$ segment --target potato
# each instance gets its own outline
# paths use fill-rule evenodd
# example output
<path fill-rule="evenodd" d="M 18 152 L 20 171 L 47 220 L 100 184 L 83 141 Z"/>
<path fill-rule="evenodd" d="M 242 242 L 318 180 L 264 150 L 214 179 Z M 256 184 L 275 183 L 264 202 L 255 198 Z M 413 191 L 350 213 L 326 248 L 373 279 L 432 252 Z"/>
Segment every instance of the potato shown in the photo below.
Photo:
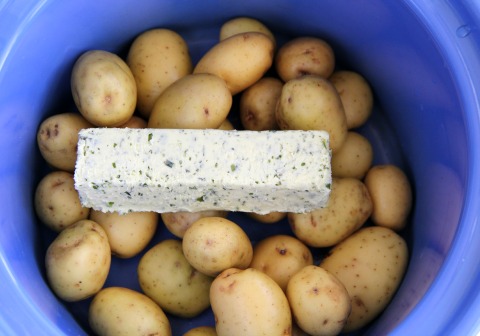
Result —
<path fill-rule="evenodd" d="M 91 50 L 82 54 L 77 60 L 74 65 L 71 76 L 71 88 L 74 101 L 78 109 L 85 119 L 96 126 L 111 127 L 118 126 L 128 121 L 132 116 L 135 110 L 137 99 L 137 90 L 135 80 L 131 71 L 127 64 L 117 55 L 107 51 L 99 50 Z"/>
<path fill-rule="evenodd" d="M 353 131 L 349 131 L 345 141 L 341 148 L 336 151 L 332 156 L 331 162 L 332 176 L 337 177 L 348 177 L 360 179 L 362 180 L 372 165 L 373 159 L 373 149 L 369 139 L 358 133 Z"/>
<path fill-rule="evenodd" d="M 171 30 L 159 28 L 146 31 L 137 36 L 130 47 L 126 61 L 132 72 L 136 82 L 137 88 L 137 109 L 141 116 L 148 118 L 155 102 L 161 93 L 170 85 L 179 79 L 192 72 L 193 67 L 187 44 L 183 38 L 177 33 Z"/>
<path fill-rule="evenodd" d="M 157 335 L 166 336 L 171 336 L 171 328 L 170 323 L 167 317 L 160 307 L 149 298 L 143 294 L 128 288 L 120 287 L 107 287 L 96 294 L 89 307 L 88 316 L 89 324 L 96 335 L 103 336 Z"/>
<path fill-rule="evenodd" d="M 45 260 L 46 274 L 48 282 L 54 293 L 63 300 L 68 301 L 77 301 L 85 299 L 95 294 L 103 287 L 110 269 L 111 259 L 111 253 L 106 233 L 98 224 L 90 220 L 81 220 L 66 228 L 61 232 L 49 246 L 46 253 Z"/>
<path fill-rule="evenodd" d="M 227 116 L 232 105 L 232 96 L 229 91 L 224 80 L 217 76 L 210 74 L 196 74 L 185 76 L 178 80 L 163 91 L 155 103 L 148 122 L 148 128 L 175 128 L 194 129 L 217 128 L 223 123 Z"/>
<path fill-rule="evenodd" d="M 337 151 L 343 144 L 347 136 L 347 131 L 346 119 L 342 104 L 337 92 L 331 83 L 326 79 L 316 76 L 304 76 L 297 79 L 293 79 L 284 84 L 276 109 L 276 119 L 280 129 L 285 130 L 291 129 L 306 130 L 323 130 L 328 132 L 330 137 L 330 147 L 333 152 Z"/>
<path fill-rule="evenodd" d="M 408 178 L 404 172 L 397 166 L 389 164 L 373 166 L 368 172 L 365 178 L 365 183 L 371 196 L 373 204 L 373 210 L 371 218 L 372 222 L 377 225 L 387 227 L 396 231 L 402 230 L 406 225 L 412 206 L 412 188 Z"/>
<path fill-rule="evenodd" d="M 352 310 L 343 331 L 348 332 L 358 330 L 368 324 L 380 314 L 387 306 L 401 282 L 407 267 L 408 257 L 408 251 L 404 239 L 390 229 L 382 227 L 367 227 L 358 231 L 333 248 L 325 259 L 319 265 L 337 277 L 347 290 L 351 299 Z"/>
<path fill-rule="evenodd" d="M 335 66 L 335 56 L 332 47 L 324 40 L 314 37 L 299 37 L 290 40 L 280 47 L 275 58 L 275 68 L 279 76 L 284 82 L 307 75 L 315 75 L 327 78 L 333 73 Z"/>
<path fill-rule="evenodd" d="M 207 211 L 192 212 L 188 212 L 162 213 L 161 218 L 168 231 L 177 237 L 183 238 L 186 230 L 196 221 L 201 218 L 208 217 L 227 217 L 228 213 L 227 211 L 213 210 L 205 210 Z"/>
<path fill-rule="evenodd" d="M 266 35 L 271 38 L 275 44 L 275 37 L 271 30 L 261 22 L 253 18 L 247 17 L 238 17 L 227 21 L 221 26 L 219 38 L 220 41 L 224 40 L 232 36 L 242 33 L 253 32 L 257 32 L 262 33 Z"/>
<path fill-rule="evenodd" d="M 140 260 L 137 272 L 140 286 L 144 293 L 159 305 L 163 310 L 176 316 L 188 318 L 195 317 L 210 306 L 209 289 L 213 279 L 195 270 L 188 262 L 184 256 L 182 250 L 182 243 L 178 240 L 168 239 L 162 241 L 154 246 L 145 253 Z"/>
<path fill-rule="evenodd" d="M 147 128 L 147 121 L 143 119 L 140 117 L 134 115 L 125 123 L 117 127 L 122 128 Z"/>
<path fill-rule="evenodd" d="M 276 130 L 278 127 L 275 116 L 276 105 L 282 91 L 283 83 L 279 79 L 272 77 L 264 77 L 244 91 L 241 95 L 239 106 L 240 121 L 245 129 L 258 131 L 267 130 Z"/>
<path fill-rule="evenodd" d="M 360 180 L 352 178 L 333 178 L 332 185 L 332 189 L 326 207 L 317 209 L 306 213 L 288 213 L 288 219 L 291 227 L 296 237 L 309 246 L 314 247 L 329 247 L 338 243 L 360 228 L 367 220 L 372 212 L 373 206 L 371 198 L 365 185 Z"/>
<path fill-rule="evenodd" d="M 287 214 L 288 213 L 282 212 L 272 212 L 265 214 L 260 214 L 251 212 L 247 212 L 246 215 L 251 218 L 259 222 L 267 224 L 271 224 L 276 223 L 280 221 L 285 218 L 286 218 Z"/>
<path fill-rule="evenodd" d="M 221 217 L 204 217 L 193 223 L 185 232 L 182 243 L 183 250 L 185 257 L 194 268 L 207 275 L 211 276 L 215 276 L 224 270 L 228 268 L 234 267 L 242 269 L 247 268 L 252 259 L 253 253 L 253 248 L 249 238 L 239 225 L 229 220 Z"/>
<path fill-rule="evenodd" d="M 235 128 L 231 122 L 227 119 L 225 119 L 222 123 L 218 128 L 218 129 L 223 130 L 235 130 Z"/>
<path fill-rule="evenodd" d="M 247 32 L 234 35 L 218 43 L 205 53 L 194 68 L 193 73 L 210 73 L 216 75 L 225 80 L 230 91 L 234 95 L 244 90 L 259 80 L 271 66 L 273 61 L 274 43 L 271 38 L 262 33 L 254 32 Z"/>
<path fill-rule="evenodd" d="M 79 114 L 68 112 L 54 115 L 44 120 L 39 127 L 37 134 L 37 141 L 38 147 L 42 156 L 46 162 L 56 169 L 67 171 L 73 173 L 75 168 L 77 153 L 78 132 L 82 129 L 94 126 Z"/>
<path fill-rule="evenodd" d="M 249 335 L 280 336 L 291 335 L 292 327 L 292 319 L 288 301 L 284 293 L 275 281 L 265 274 L 255 269 L 250 268 L 243 270 L 232 268 L 226 270 L 215 278 L 210 289 L 211 306 L 215 317 L 217 336 L 242 336 Z"/>
<path fill-rule="evenodd" d="M 249 267 L 262 271 L 273 279 L 285 292 L 287 284 L 291 277 L 306 266 L 313 264 L 313 257 L 311 252 L 307 246 L 295 237 L 284 235 L 272 235 L 258 242 L 254 247 L 252 260 Z"/>
<path fill-rule="evenodd" d="M 107 235 L 111 249 L 112 254 L 120 258 L 129 258 L 135 256 L 144 249 L 154 236 L 156 230 L 159 215 L 154 212 L 132 212 L 124 214 L 114 213 L 106 213 L 95 210 L 91 210 L 90 215 L 90 219 L 98 223 L 105 231 Z"/>
<path fill-rule="evenodd" d="M 362 126 L 368 119 L 372 113 L 373 105 L 373 94 L 370 86 L 363 76 L 356 72 L 343 70 L 334 72 L 329 79 L 337 90 L 341 99 L 346 115 L 348 129 L 353 129 Z"/>
<path fill-rule="evenodd" d="M 343 284 L 334 276 L 323 268 L 313 265 L 308 265 L 303 268 L 293 275 L 288 283 L 286 293 L 292 312 L 294 319 L 299 327 L 307 333 L 313 336 L 317 336 L 338 335 L 342 330 L 346 322 L 351 310 L 351 303 L 349 294 Z"/>
<path fill-rule="evenodd" d="M 44 176 L 37 185 L 34 197 L 34 205 L 36 213 L 42 223 L 54 231 L 59 232 L 77 221 L 88 218 L 91 209 L 82 207 L 78 193 L 74 186 L 74 177 L 72 173 L 61 171 L 53 171 Z"/>
<path fill-rule="evenodd" d="M 217 334 L 215 328 L 210 326 L 199 326 L 201 327 L 196 327 L 191 329 L 182 335 L 185 336 L 217 336 Z"/>

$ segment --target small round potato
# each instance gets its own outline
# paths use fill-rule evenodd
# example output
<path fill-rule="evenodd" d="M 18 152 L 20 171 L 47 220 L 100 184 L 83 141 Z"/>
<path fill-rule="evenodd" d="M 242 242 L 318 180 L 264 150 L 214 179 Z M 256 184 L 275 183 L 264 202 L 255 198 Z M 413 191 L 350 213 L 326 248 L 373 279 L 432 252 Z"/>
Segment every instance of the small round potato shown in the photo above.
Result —
<path fill-rule="evenodd" d="M 158 214 L 154 212 L 132 212 L 124 214 L 119 214 L 115 212 L 107 213 L 95 210 L 91 210 L 90 215 L 90 219 L 98 223 L 105 231 L 108 237 L 109 243 L 111 248 L 112 254 L 120 258 L 129 258 L 135 256 L 143 250 L 152 239 L 157 227 L 158 218 Z"/>
<path fill-rule="evenodd" d="M 369 169 L 372 165 L 373 159 L 373 149 L 369 139 L 358 133 L 353 131 L 349 131 L 345 141 L 341 148 L 336 151 L 332 156 L 331 162 L 332 176 L 337 177 L 350 177 L 359 179 L 363 179 Z"/>
<path fill-rule="evenodd" d="M 79 301 L 89 297 L 97 293 L 103 286 L 109 273 L 111 261 L 111 253 L 107 236 L 102 227 L 93 221 L 89 220 L 81 220 L 66 228 L 61 232 L 49 246 L 46 253 L 45 262 L 47 279 L 53 291 L 62 299 L 66 301 Z"/>
<path fill-rule="evenodd" d="M 313 37 L 298 37 L 287 42 L 279 48 L 275 58 L 275 67 L 280 78 L 285 82 L 306 75 L 315 75 L 327 78 L 333 73 L 335 66 L 335 56 L 332 47 L 325 41 L 321 39 Z"/>
<path fill-rule="evenodd" d="M 80 200 L 78 193 L 74 186 L 74 178 L 72 173 L 61 171 L 54 171 L 43 177 L 37 186 L 34 197 L 34 205 L 36 213 L 42 223 L 54 231 L 59 232 L 77 221 L 88 218 L 90 209 L 82 206 Z"/>
<path fill-rule="evenodd" d="M 142 118 L 134 115 L 125 123 L 117 127 L 122 128 L 147 128 L 148 125 L 146 121 Z"/>
<path fill-rule="evenodd" d="M 251 218 L 259 222 L 267 224 L 271 224 L 276 223 L 280 221 L 285 218 L 286 218 L 287 214 L 288 213 L 282 212 L 272 212 L 265 214 L 260 214 L 251 212 L 247 212 L 246 215 Z"/>
<path fill-rule="evenodd" d="M 126 61 L 130 68 L 136 81 L 137 89 L 137 109 L 141 116 L 148 118 L 155 102 L 161 93 L 170 85 L 182 77 L 190 74 L 193 68 L 187 44 L 183 38 L 177 33 L 172 30 L 161 28 L 146 31 L 137 36 L 130 47 Z"/>
<path fill-rule="evenodd" d="M 220 130 L 235 130 L 235 128 L 231 121 L 227 119 L 226 118 L 218 128 Z"/>
<path fill-rule="evenodd" d="M 185 336 L 217 336 L 217 334 L 215 328 L 216 327 L 208 326 L 199 326 L 201 327 L 196 327 L 191 329 L 182 335 Z"/>
<path fill-rule="evenodd" d="M 293 79 L 284 84 L 276 109 L 276 119 L 280 129 L 285 130 L 323 130 L 328 132 L 330 137 L 330 147 L 333 153 L 342 146 L 348 133 L 345 115 L 341 101 L 336 90 L 328 80 L 318 76 L 304 76 L 297 79 Z"/>
<path fill-rule="evenodd" d="M 275 281 L 264 273 L 252 268 L 242 270 L 230 267 L 215 278 L 210 289 L 211 306 L 215 319 L 217 336 L 237 336 L 256 335 L 271 336 L 276 335 L 281 336 L 290 335 L 292 328 L 292 319 L 289 304 L 285 294 Z"/>
<path fill-rule="evenodd" d="M 54 115 L 44 120 L 39 127 L 37 134 L 37 143 L 41 154 L 48 164 L 56 169 L 74 173 L 77 156 L 78 133 L 81 129 L 93 127 L 94 126 L 90 123 L 78 113 L 67 112 Z"/>
<path fill-rule="evenodd" d="M 373 94 L 370 86 L 363 76 L 355 72 L 343 70 L 332 73 L 329 79 L 337 90 L 343 104 L 346 116 L 348 129 L 353 129 L 362 126 L 368 119 L 372 113 L 373 105 Z"/>
<path fill-rule="evenodd" d="M 223 123 L 230 111 L 232 104 L 232 96 L 224 80 L 215 75 L 203 73 L 184 76 L 164 90 L 155 103 L 148 122 L 148 128 L 165 128 L 194 129 L 217 128 Z"/>
<path fill-rule="evenodd" d="M 183 238 L 186 230 L 196 221 L 201 218 L 208 217 L 221 217 L 226 218 L 228 214 L 228 211 L 212 210 L 204 210 L 206 211 L 190 212 L 161 213 L 161 218 L 168 231 L 177 237 Z"/>
<path fill-rule="evenodd" d="M 209 73 L 214 74 L 225 80 L 230 91 L 234 95 L 246 89 L 259 80 L 271 66 L 273 62 L 273 56 L 275 45 L 271 38 L 262 33 L 254 32 L 246 32 L 237 34 L 219 42 L 214 46 L 202 57 L 194 68 L 193 73 Z"/>
<path fill-rule="evenodd" d="M 377 225 L 387 227 L 396 231 L 402 230 L 406 225 L 412 206 L 412 188 L 408 178 L 404 172 L 398 167 L 390 164 L 385 165 L 377 165 L 372 167 L 368 172 L 365 178 L 365 183 L 371 196 L 373 204 L 373 211 L 371 217 L 372 222 Z"/>
<path fill-rule="evenodd" d="M 107 51 L 99 50 L 92 50 L 86 52 L 79 57 L 74 65 L 71 76 L 71 88 L 74 101 L 78 109 L 85 119 L 97 126 L 110 127 L 118 126 L 128 121 L 132 116 L 135 110 L 137 99 L 137 90 L 135 80 L 131 71 L 127 64 L 117 55 Z"/>
<path fill-rule="evenodd" d="M 289 282 L 286 290 L 286 294 L 289 301 L 294 319 L 300 328 L 310 335 L 315 336 L 334 336 L 339 334 L 346 323 L 351 310 L 351 302 L 349 294 L 343 284 L 334 276 L 323 268 L 314 265 L 310 265 L 303 268 L 293 275 Z"/>
<path fill-rule="evenodd" d="M 278 127 L 275 116 L 276 105 L 282 91 L 283 83 L 279 79 L 272 77 L 264 77 L 244 91 L 241 95 L 239 107 L 240 120 L 244 128 L 248 130 L 262 131 L 263 130 L 273 130 L 278 129 Z"/>
<path fill-rule="evenodd" d="M 362 181 L 352 178 L 333 178 L 330 196 L 326 206 L 306 213 L 288 213 L 288 219 L 295 236 L 309 246 L 314 247 L 329 247 L 338 243 L 360 228 L 367 220 L 371 216 L 373 205 L 367 188 Z"/>
<path fill-rule="evenodd" d="M 306 266 L 313 264 L 313 257 L 311 252 L 307 246 L 295 237 L 284 235 L 274 235 L 266 238 L 257 243 L 254 247 L 252 261 L 249 267 L 257 269 L 268 275 L 285 291 L 287 287 L 287 284 L 291 277 Z"/>
<path fill-rule="evenodd" d="M 408 263 L 408 251 L 406 243 L 403 238 L 390 229 L 382 227 L 374 226 L 361 229 L 334 247 L 319 265 L 332 274 L 346 287 L 351 299 L 351 312 L 343 331 L 347 333 L 359 330 L 378 316 L 385 308 L 391 300 L 402 280 Z"/>
<path fill-rule="evenodd" d="M 174 315 L 182 317 L 189 318 L 196 316 L 206 309 L 210 306 L 209 289 L 213 280 L 214 279 L 199 272 L 192 267 L 185 258 L 182 251 L 182 244 L 179 240 L 167 239 L 157 244 L 147 251 L 141 259 L 139 263 L 137 272 L 140 285 L 144 293 L 157 303 L 163 310 Z"/>
<path fill-rule="evenodd" d="M 221 26 L 219 39 L 221 41 L 234 35 L 242 33 L 251 32 L 257 32 L 262 33 L 268 36 L 275 42 L 275 37 L 271 30 L 261 22 L 253 18 L 247 17 L 237 17 L 226 22 Z"/>
<path fill-rule="evenodd" d="M 141 293 L 128 288 L 120 287 L 109 287 L 103 289 L 96 294 L 89 307 L 88 316 L 90 326 L 97 336 L 117 336 L 146 335 L 171 336 L 171 328 L 170 323 L 166 315 L 158 305 L 145 295 Z"/>
<path fill-rule="evenodd" d="M 220 217 L 204 217 L 193 223 L 186 231 L 184 235 L 182 244 L 185 257 L 193 267 L 201 272 L 210 276 L 215 276 L 226 269 L 233 267 L 243 269 L 248 267 L 252 259 L 253 253 L 253 248 L 249 238 L 242 228 L 235 223 L 227 219 Z"/>

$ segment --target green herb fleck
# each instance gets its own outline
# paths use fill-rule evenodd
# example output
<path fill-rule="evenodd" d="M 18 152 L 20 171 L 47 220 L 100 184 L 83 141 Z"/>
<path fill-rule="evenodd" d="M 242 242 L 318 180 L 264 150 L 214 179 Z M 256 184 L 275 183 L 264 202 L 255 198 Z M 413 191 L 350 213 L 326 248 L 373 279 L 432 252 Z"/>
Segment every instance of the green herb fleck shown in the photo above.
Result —
<path fill-rule="evenodd" d="M 331 185 L 329 182 L 327 185 L 326 183 L 326 188 L 331 189 Z"/>
<path fill-rule="evenodd" d="M 303 162 L 302 161 L 301 166 L 305 166 L 306 164 L 307 163 Z"/>
<path fill-rule="evenodd" d="M 113 148 L 117 147 L 117 143 L 114 143 L 113 146 Z"/>
<path fill-rule="evenodd" d="M 114 162 L 112 162 L 112 167 L 115 168 L 116 168 L 116 163 Z"/>
<path fill-rule="evenodd" d="M 150 132 L 148 135 L 148 142 L 150 142 L 153 136 L 152 132 L 151 134 Z"/>
<path fill-rule="evenodd" d="M 109 207 L 112 207 L 114 204 L 115 203 L 111 201 L 107 203 L 108 208 Z"/>
<path fill-rule="evenodd" d="M 196 201 L 199 202 L 204 202 L 205 198 L 204 200 L 205 195 L 201 195 L 203 196 L 197 198 Z"/>
<path fill-rule="evenodd" d="M 170 168 L 172 168 L 174 164 L 173 162 L 169 160 L 166 160 L 165 159 L 164 164 Z"/>
<path fill-rule="evenodd" d="M 236 170 L 237 166 L 235 164 L 231 164 L 231 166 L 230 167 L 232 172 L 234 172 Z"/>

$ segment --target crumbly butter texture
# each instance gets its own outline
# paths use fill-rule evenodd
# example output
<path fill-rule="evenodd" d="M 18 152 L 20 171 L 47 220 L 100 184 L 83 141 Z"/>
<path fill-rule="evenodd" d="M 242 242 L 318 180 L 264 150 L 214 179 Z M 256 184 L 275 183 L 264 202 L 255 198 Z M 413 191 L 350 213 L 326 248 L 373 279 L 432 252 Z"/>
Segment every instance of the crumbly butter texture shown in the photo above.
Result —
<path fill-rule="evenodd" d="M 133 211 L 173 212 L 184 211 L 221 210 L 251 212 L 262 214 L 274 211 L 302 213 L 326 206 L 332 184 L 331 169 L 331 156 L 328 133 L 323 131 L 245 131 L 219 130 L 96 128 L 90 128 L 79 131 L 78 154 L 74 176 L 76 188 L 83 206 L 106 212 L 116 212 L 125 213 Z"/>

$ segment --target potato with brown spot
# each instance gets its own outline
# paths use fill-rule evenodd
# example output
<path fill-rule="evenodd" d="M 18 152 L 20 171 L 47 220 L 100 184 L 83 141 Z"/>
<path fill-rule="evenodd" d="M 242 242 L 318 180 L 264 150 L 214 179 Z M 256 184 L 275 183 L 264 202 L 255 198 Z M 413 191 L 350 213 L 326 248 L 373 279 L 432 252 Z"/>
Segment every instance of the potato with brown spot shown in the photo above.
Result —
<path fill-rule="evenodd" d="M 310 75 L 291 80 L 285 83 L 278 101 L 275 114 L 280 129 L 285 130 L 323 130 L 329 133 L 330 141 L 330 147 L 333 153 L 341 147 L 346 139 L 347 135 L 347 128 L 346 119 L 343 106 L 336 90 L 330 82 L 322 77 Z"/>
<path fill-rule="evenodd" d="M 147 251 L 140 260 L 137 271 L 139 282 L 143 292 L 160 306 L 164 311 L 180 317 L 189 318 L 195 317 L 210 306 L 209 291 L 213 278 L 205 275 L 194 269 L 188 262 L 183 254 L 181 241 L 172 239 L 168 239 L 160 242 Z"/>
<path fill-rule="evenodd" d="M 392 299 L 404 276 L 408 262 L 408 250 L 405 240 L 392 230 L 384 227 L 373 226 L 361 229 L 334 247 L 319 265 L 331 273 L 341 281 L 349 293 L 351 300 L 352 310 L 343 331 L 348 332 L 359 330 L 377 317 L 386 307 Z"/>
<path fill-rule="evenodd" d="M 140 117 L 134 115 L 125 123 L 117 127 L 122 128 L 147 128 L 147 121 Z"/>
<path fill-rule="evenodd" d="M 183 238 L 185 232 L 193 223 L 201 218 L 208 217 L 221 217 L 226 218 L 228 214 L 228 211 L 212 210 L 204 210 L 206 211 L 191 212 L 183 211 L 179 212 L 163 213 L 160 215 L 163 222 L 168 231 L 174 235 L 179 238 Z"/>
<path fill-rule="evenodd" d="M 232 96 L 224 80 L 215 75 L 203 73 L 204 74 L 194 74 L 185 76 L 178 80 L 163 91 L 154 104 L 148 123 L 148 128 L 167 128 L 190 129 L 218 128 L 224 121 L 230 111 L 232 104 Z"/>
<path fill-rule="evenodd" d="M 74 64 L 71 75 L 71 88 L 74 101 L 78 109 L 85 119 L 96 126 L 109 127 L 115 127 L 123 124 L 131 118 L 135 110 L 137 99 L 137 89 L 134 77 L 130 69 L 123 59 L 113 53 L 102 50 L 89 50 L 81 55 Z"/>
<path fill-rule="evenodd" d="M 206 52 L 194 68 L 193 74 L 208 73 L 216 75 L 225 80 L 232 96 L 246 89 L 263 77 L 272 64 L 275 45 L 271 38 L 262 33 L 256 32 L 246 32 L 234 35 L 219 42 Z"/>
<path fill-rule="evenodd" d="M 144 32 L 137 36 L 130 47 L 126 61 L 132 72 L 136 82 L 137 88 L 137 110 L 141 116 L 148 119 L 155 102 L 163 91 L 174 82 L 192 72 L 193 67 L 187 43 L 181 35 L 169 29 L 161 28 L 156 28 Z"/>
<path fill-rule="evenodd" d="M 88 218 L 91 209 L 82 207 L 78 193 L 74 186 L 74 178 L 72 173 L 61 171 L 53 171 L 44 176 L 37 185 L 34 197 L 34 205 L 35 211 L 41 222 L 49 228 L 57 232 L 59 232 L 77 221 Z"/>
<path fill-rule="evenodd" d="M 279 48 L 275 58 L 275 67 L 279 76 L 284 82 L 307 75 L 315 75 L 327 78 L 333 73 L 335 66 L 335 57 L 334 52 L 329 43 L 322 39 L 314 37 L 299 37 L 288 41 L 284 45 Z"/>
<path fill-rule="evenodd" d="M 291 277 L 306 266 L 313 264 L 313 257 L 311 251 L 306 245 L 296 238 L 288 235 L 274 235 L 266 238 L 260 241 L 254 246 L 252 262 L 249 267 L 254 268 L 263 272 L 272 278 L 285 292 L 287 284 Z"/>
<path fill-rule="evenodd" d="M 182 242 L 183 250 L 185 257 L 194 268 L 207 275 L 211 276 L 215 276 L 227 269 L 233 267 L 241 269 L 247 268 L 252 260 L 253 252 L 252 243 L 247 235 L 240 226 L 230 220 L 220 217 L 204 217 L 193 223 L 185 232 Z"/>
<path fill-rule="evenodd" d="M 332 156 L 331 162 L 332 176 L 337 177 L 347 177 L 356 178 L 362 180 L 372 165 L 373 159 L 373 149 L 369 140 L 364 136 L 357 132 L 349 131 L 345 141 L 341 148 L 335 152 Z"/>
<path fill-rule="evenodd" d="M 373 204 L 367 189 L 363 182 L 354 178 L 333 178 L 332 183 L 332 188 L 329 199 L 326 206 L 306 213 L 288 213 L 288 219 L 291 227 L 296 237 L 309 246 L 314 247 L 330 247 L 340 242 L 357 230 L 367 221 L 372 212 Z"/>
<path fill-rule="evenodd" d="M 232 268 L 224 271 L 216 277 L 210 289 L 211 306 L 215 319 L 215 325 L 218 336 L 243 336 L 247 335 L 266 336 L 290 336 L 292 332 L 292 323 L 291 312 L 288 301 L 284 293 L 277 283 L 264 273 L 252 268 L 243 270 Z"/>
<path fill-rule="evenodd" d="M 348 129 L 353 129 L 364 125 L 369 118 L 372 112 L 374 99 L 372 90 L 369 84 L 363 76 L 358 73 L 353 71 L 341 70 L 333 73 L 329 79 L 338 91 L 341 100 L 345 111 Z"/>
<path fill-rule="evenodd" d="M 371 218 L 376 225 L 387 227 L 396 231 L 400 231 L 405 227 L 412 208 L 412 188 L 409 180 L 405 173 L 399 167 L 389 164 L 384 165 L 376 165 L 369 170 L 365 179 L 365 183 L 373 200 L 373 210 Z"/>
<path fill-rule="evenodd" d="M 130 258 L 140 253 L 152 239 L 156 231 L 159 215 L 154 212 L 132 212 L 124 214 L 120 214 L 115 212 L 107 213 L 95 210 L 91 210 L 89 218 L 99 224 L 106 231 L 111 249 L 113 255 L 120 258 Z"/>
<path fill-rule="evenodd" d="M 289 282 L 286 290 L 286 294 L 291 307 L 294 319 L 297 325 L 308 334 L 314 336 L 323 336 L 338 335 L 342 330 L 346 322 L 351 310 L 351 304 L 350 297 L 345 287 L 334 275 L 322 268 L 314 265 L 308 265 L 303 268 L 293 275 Z"/>
<path fill-rule="evenodd" d="M 103 287 L 110 269 L 111 259 L 111 253 L 107 237 L 105 231 L 96 223 L 90 220 L 81 220 L 66 228 L 59 234 L 49 246 L 46 253 L 45 260 L 46 274 L 48 282 L 54 293 L 63 300 L 70 302 L 83 300 L 95 294 Z"/>
<path fill-rule="evenodd" d="M 276 105 L 282 91 L 283 83 L 279 79 L 272 77 L 264 77 L 244 91 L 241 95 L 239 109 L 240 120 L 244 128 L 248 130 L 262 131 L 265 130 L 274 130 L 278 129 L 275 115 Z"/>
<path fill-rule="evenodd" d="M 77 153 L 78 133 L 81 129 L 93 127 L 94 126 L 90 123 L 78 113 L 68 112 L 54 115 L 47 118 L 41 123 L 37 133 L 37 144 L 41 154 L 47 163 L 56 169 L 66 171 L 73 173 L 75 168 Z"/>
<path fill-rule="evenodd" d="M 185 336 L 217 336 L 217 334 L 215 328 L 216 327 L 208 326 L 200 326 L 191 329 L 182 335 Z"/>
<path fill-rule="evenodd" d="M 97 336 L 118 336 L 145 335 L 172 336 L 170 323 L 166 315 L 158 305 L 145 295 L 132 289 L 121 287 L 107 287 L 96 294 L 89 307 L 88 316 L 89 325 Z"/>

